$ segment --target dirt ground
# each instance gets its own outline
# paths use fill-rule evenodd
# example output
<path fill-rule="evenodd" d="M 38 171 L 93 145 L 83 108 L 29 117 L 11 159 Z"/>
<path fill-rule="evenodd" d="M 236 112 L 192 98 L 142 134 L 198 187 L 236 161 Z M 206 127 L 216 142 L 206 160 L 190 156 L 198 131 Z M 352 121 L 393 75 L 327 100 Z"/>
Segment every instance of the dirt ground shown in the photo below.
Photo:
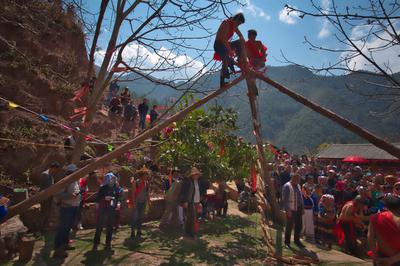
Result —
<path fill-rule="evenodd" d="M 267 258 L 265 246 L 261 239 L 261 231 L 258 225 L 260 218 L 259 214 L 246 215 L 237 209 L 237 203 L 230 201 L 230 206 L 227 218 L 219 217 L 210 221 L 200 223 L 200 238 L 195 241 L 187 241 L 182 239 L 180 233 L 169 233 L 161 232 L 158 228 L 158 221 L 146 223 L 143 229 L 144 235 L 142 241 L 138 242 L 129 241 L 130 230 L 129 226 L 122 226 L 118 232 L 114 235 L 112 244 L 113 250 L 109 252 L 104 250 L 101 244 L 97 252 L 92 251 L 92 242 L 94 235 L 94 229 L 78 231 L 73 245 L 76 249 L 69 251 L 68 257 L 64 260 L 52 258 L 52 251 L 54 234 L 50 233 L 42 236 L 36 241 L 33 258 L 27 265 L 152 265 L 272 265 L 265 262 Z M 373 264 L 350 256 L 335 250 L 327 251 L 319 249 L 307 243 L 307 250 L 316 254 L 321 262 L 319 265 L 371 265 Z M 283 254 L 291 256 L 294 252 L 284 249 Z M 17 262 L 11 261 L 4 265 L 21 265 Z M 301 251 L 293 250 L 297 253 Z M 277 234 L 271 231 L 273 235 Z M 103 234 L 102 242 L 105 236 Z"/>

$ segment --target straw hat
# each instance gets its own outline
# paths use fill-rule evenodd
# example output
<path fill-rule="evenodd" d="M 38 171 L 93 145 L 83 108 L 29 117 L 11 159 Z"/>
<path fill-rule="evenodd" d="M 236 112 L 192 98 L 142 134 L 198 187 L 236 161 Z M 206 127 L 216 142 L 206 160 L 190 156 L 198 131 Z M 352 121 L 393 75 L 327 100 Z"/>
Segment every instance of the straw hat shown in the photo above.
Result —
<path fill-rule="evenodd" d="M 197 169 L 199 168 L 193 167 L 192 166 L 191 171 L 189 175 L 190 176 L 197 175 L 201 175 L 201 172 Z"/>
<path fill-rule="evenodd" d="M 143 167 L 135 172 L 135 174 L 136 176 L 149 175 L 150 173 L 149 169 L 144 166 Z"/>

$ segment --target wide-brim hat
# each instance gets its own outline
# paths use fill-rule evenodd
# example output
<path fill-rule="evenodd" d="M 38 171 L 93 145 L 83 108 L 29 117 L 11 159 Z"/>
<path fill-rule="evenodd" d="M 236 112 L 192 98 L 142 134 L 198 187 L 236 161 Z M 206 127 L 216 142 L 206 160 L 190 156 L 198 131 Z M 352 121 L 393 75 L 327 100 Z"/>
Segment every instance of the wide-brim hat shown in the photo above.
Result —
<path fill-rule="evenodd" d="M 137 176 L 150 175 L 150 170 L 144 166 L 143 167 L 135 172 L 136 177 Z"/>
<path fill-rule="evenodd" d="M 195 167 L 192 167 L 190 172 L 189 175 L 189 176 L 200 175 L 201 175 L 201 173 L 199 169 Z"/>

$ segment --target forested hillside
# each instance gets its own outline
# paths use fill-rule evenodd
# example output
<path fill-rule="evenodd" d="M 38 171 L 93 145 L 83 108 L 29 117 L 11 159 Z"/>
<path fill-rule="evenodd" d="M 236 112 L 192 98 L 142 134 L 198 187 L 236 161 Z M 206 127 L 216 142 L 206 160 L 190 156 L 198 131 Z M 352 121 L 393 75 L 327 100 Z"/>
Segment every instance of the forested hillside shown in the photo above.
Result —
<path fill-rule="evenodd" d="M 378 91 L 377 86 L 371 83 L 377 83 L 381 84 L 385 82 L 383 78 L 362 74 L 355 74 L 332 77 L 315 75 L 306 69 L 296 66 L 285 66 L 283 67 L 269 67 L 266 75 L 272 79 L 305 96 L 317 103 L 334 111 L 348 119 L 368 129 L 374 133 L 390 141 L 398 141 L 400 137 L 399 131 L 400 127 L 396 114 L 378 115 L 384 112 L 388 103 L 376 97 L 372 99 L 362 96 L 348 88 L 352 86 L 364 92 Z M 350 143 L 355 142 L 363 142 L 363 140 L 332 122 L 297 103 L 259 80 L 260 96 L 258 100 L 263 137 L 278 146 L 284 146 L 294 152 L 306 152 L 314 149 L 323 142 Z M 218 103 L 228 107 L 233 107 L 239 111 L 239 120 L 240 134 L 252 141 L 252 125 L 249 119 L 250 115 L 244 82 L 218 99 Z M 135 93 L 162 101 L 170 97 L 176 97 L 182 93 L 163 86 L 156 87 L 149 81 L 142 79 L 137 80 L 136 76 L 132 74 L 127 79 L 136 78 L 136 81 L 120 83 L 123 85 L 128 85 Z M 202 78 L 194 88 L 204 92 L 218 87 L 218 73 Z"/>

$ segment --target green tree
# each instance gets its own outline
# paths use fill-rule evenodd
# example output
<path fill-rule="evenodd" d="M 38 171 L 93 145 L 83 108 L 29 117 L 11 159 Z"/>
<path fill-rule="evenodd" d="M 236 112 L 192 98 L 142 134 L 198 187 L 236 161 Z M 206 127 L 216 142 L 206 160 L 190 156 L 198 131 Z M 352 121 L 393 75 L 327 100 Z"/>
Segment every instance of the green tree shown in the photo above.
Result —
<path fill-rule="evenodd" d="M 220 106 L 215 106 L 206 111 L 203 109 L 198 109 L 194 111 L 184 120 L 176 124 L 171 134 L 167 137 L 167 141 L 162 144 L 160 148 L 160 161 L 172 166 L 177 166 L 186 171 L 194 164 L 203 172 L 204 176 L 213 181 L 224 181 L 248 178 L 250 171 L 250 167 L 255 164 L 257 154 L 251 144 L 244 142 L 234 134 L 237 129 L 236 124 L 238 113 L 232 109 L 225 109 Z M 185 99 L 185 106 L 191 99 Z"/>

